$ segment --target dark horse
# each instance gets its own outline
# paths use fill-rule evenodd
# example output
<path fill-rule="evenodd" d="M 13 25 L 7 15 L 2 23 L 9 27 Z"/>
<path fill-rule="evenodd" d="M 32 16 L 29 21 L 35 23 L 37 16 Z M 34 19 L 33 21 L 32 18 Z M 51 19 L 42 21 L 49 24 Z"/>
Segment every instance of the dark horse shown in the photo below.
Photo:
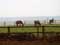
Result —
<path fill-rule="evenodd" d="M 54 19 L 50 19 L 52 20 L 49 20 L 49 24 L 52 24 L 54 21 Z"/>
<path fill-rule="evenodd" d="M 34 26 L 41 26 L 41 24 L 39 20 L 35 20 L 34 22 Z"/>
<path fill-rule="evenodd" d="M 16 21 L 16 25 L 19 26 L 24 26 L 23 22 L 21 20 L 17 20 L 19 21 Z"/>

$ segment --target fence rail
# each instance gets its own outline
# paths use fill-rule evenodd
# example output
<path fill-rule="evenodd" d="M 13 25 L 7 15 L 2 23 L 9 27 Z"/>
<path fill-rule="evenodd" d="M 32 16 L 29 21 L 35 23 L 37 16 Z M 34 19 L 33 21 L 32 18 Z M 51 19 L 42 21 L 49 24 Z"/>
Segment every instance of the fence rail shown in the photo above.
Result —
<path fill-rule="evenodd" d="M 36 27 L 60 27 L 60 26 L 53 25 L 47 26 L 48 25 L 44 26 L 22 26 L 24 27 L 20 26 L 22 27 L 18 26 L 19 27 L 15 26 L 0 26 L 0 28 L 9 28 L 7 27 L 12 28 L 22 28 L 26 27 L 24 28 Z"/>
<path fill-rule="evenodd" d="M 0 27 L 1 28 L 7 28 L 8 32 L 7 33 L 9 37 L 11 33 L 12 34 L 16 34 L 25 33 L 37 33 L 37 36 L 38 38 L 41 32 L 43 37 L 47 34 L 48 34 L 52 33 L 50 34 L 55 33 L 57 34 L 60 33 L 59 31 L 57 32 L 52 32 L 54 31 L 49 32 L 45 32 L 46 29 L 44 28 L 46 27 L 48 28 L 49 27 L 55 28 L 54 27 L 58 28 L 56 27 L 60 28 L 60 26 L 36 26 L 37 27 L 32 26 L 28 26 L 20 27 L 13 26 L 9 27 Z M 23 28 L 21 29 L 26 28 L 34 28 L 32 27 L 36 28 L 37 32 L 12 32 L 14 33 L 10 32 L 10 28 Z M 41 29 L 38 28 L 42 28 L 42 32 L 38 31 Z M 23 29 L 22 31 L 24 31 Z M 59 28 L 59 30 L 60 30 L 60 29 Z M 3 29 L 3 31 L 4 31 L 4 30 Z"/>

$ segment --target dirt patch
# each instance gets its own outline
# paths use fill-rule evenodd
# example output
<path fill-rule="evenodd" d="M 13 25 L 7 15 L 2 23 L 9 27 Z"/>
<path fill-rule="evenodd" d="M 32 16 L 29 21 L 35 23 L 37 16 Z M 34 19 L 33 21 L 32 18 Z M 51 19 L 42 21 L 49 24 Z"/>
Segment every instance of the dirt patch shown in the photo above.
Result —
<path fill-rule="evenodd" d="M 60 45 L 60 43 L 49 43 L 45 41 L 43 41 L 45 42 L 36 40 L 34 41 L 18 41 L 12 40 L 14 41 L 10 40 L 5 40 L 7 41 L 0 41 L 0 45 Z"/>
<path fill-rule="evenodd" d="M 35 40 L 37 41 L 17 41 L 13 40 L 15 41 L 8 40 L 6 41 L 0 41 L 0 45 L 43 45 L 43 43 L 42 42 Z M 45 42 L 45 44 L 46 44 L 46 43 Z"/>

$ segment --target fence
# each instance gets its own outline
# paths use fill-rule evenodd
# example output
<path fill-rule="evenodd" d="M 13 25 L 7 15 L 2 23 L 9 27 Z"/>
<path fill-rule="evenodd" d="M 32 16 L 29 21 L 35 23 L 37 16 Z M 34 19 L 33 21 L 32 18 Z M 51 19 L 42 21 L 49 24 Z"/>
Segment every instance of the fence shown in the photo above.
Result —
<path fill-rule="evenodd" d="M 35 26 L 37 27 L 31 26 L 25 26 L 23 27 L 0 27 L 1 29 L 0 30 L 4 31 L 5 29 L 6 28 L 7 32 L 6 32 L 8 35 L 9 36 L 12 34 L 25 33 L 36 33 L 38 35 L 35 35 L 39 38 L 41 36 L 44 38 L 45 36 L 52 35 L 60 34 L 60 26 Z M 28 30 L 26 31 L 24 33 L 24 30 Z M 22 30 L 20 33 L 19 30 Z M 0 32 L 0 33 L 4 33 L 5 32 Z M 14 32 L 17 31 L 18 30 L 18 32 Z M 13 33 L 12 31 L 13 29 Z M 3 28 L 4 28 L 4 29 L 3 30 Z M 30 30 L 31 30 L 31 31 L 30 32 Z M 32 31 L 33 30 L 35 31 Z M 41 34 L 42 35 L 40 35 L 40 34 Z"/>

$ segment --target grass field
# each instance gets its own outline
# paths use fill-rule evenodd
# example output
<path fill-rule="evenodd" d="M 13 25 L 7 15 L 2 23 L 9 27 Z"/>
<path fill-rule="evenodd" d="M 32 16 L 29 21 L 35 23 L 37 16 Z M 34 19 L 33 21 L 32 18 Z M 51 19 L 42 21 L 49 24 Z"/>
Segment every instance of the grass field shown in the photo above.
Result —
<path fill-rule="evenodd" d="M 46 41 L 39 41 L 41 40 L 37 41 L 39 40 L 35 41 L 22 41 L 18 42 L 20 41 L 17 41 L 13 40 L 15 41 L 8 40 L 6 41 L 0 41 L 0 44 L 3 45 L 60 45 L 60 43 L 57 43 L 53 42 L 55 43 L 50 43 Z M 16 32 L 16 33 L 19 32 L 37 32 L 37 27 L 25 27 L 21 28 L 23 27 L 17 28 L 18 27 L 14 28 L 10 28 L 10 31 L 11 33 Z M 45 27 L 44 28 L 45 32 L 60 32 L 60 24 L 56 25 L 44 25 Z M 0 28 L 0 33 L 8 33 L 8 28 L 7 27 L 5 28 Z M 42 27 L 39 27 L 39 32 L 42 32 Z M 53 27 L 52 28 L 52 26 L 53 26 Z M 57 26 L 58 26 L 58 27 L 57 28 Z"/>
<path fill-rule="evenodd" d="M 35 27 L 22 27 L 24 28 L 21 27 L 19 28 L 10 28 L 10 32 L 12 33 L 13 32 L 37 32 L 37 28 Z M 60 27 L 56 27 L 59 26 L 60 26 L 60 24 L 55 24 L 57 25 L 54 24 L 52 25 L 44 25 L 47 27 L 44 27 L 45 32 L 60 32 Z M 7 33 L 8 32 L 8 28 L 0 28 L 0 33 Z M 39 32 L 42 32 L 42 27 L 39 27 Z M 52 28 L 52 26 L 53 26 L 53 27 Z"/>

